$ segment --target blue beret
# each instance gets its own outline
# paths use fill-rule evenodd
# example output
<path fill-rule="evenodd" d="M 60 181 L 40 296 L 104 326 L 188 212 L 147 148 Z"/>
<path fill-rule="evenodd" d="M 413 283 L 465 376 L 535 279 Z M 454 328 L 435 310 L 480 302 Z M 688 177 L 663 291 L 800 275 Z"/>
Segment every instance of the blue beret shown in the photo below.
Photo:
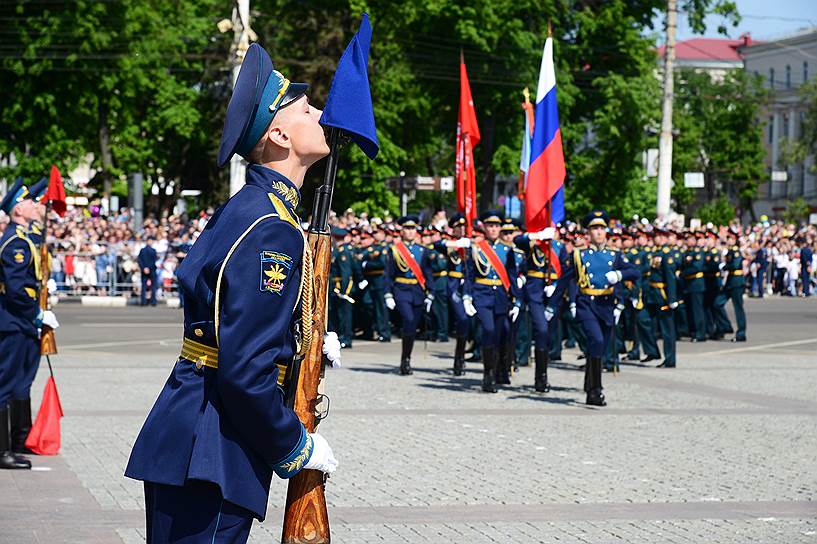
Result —
<path fill-rule="evenodd" d="M 303 83 L 292 83 L 274 68 L 268 53 L 258 44 L 252 44 L 245 55 L 226 113 L 218 157 L 218 166 L 223 167 L 236 153 L 245 158 L 253 149 L 279 110 L 300 97 L 306 92 L 308 85 Z"/>
<path fill-rule="evenodd" d="M 11 212 L 15 205 L 21 202 L 28 197 L 29 193 L 28 188 L 23 183 L 23 178 L 18 177 L 12 185 L 12 186 L 8 192 L 0 203 L 0 210 L 11 216 Z"/>
<path fill-rule="evenodd" d="M 604 226 L 605 228 L 608 226 L 609 218 L 608 214 L 602 210 L 593 210 L 585 216 L 583 223 L 585 228 L 589 228 L 595 226 Z"/>

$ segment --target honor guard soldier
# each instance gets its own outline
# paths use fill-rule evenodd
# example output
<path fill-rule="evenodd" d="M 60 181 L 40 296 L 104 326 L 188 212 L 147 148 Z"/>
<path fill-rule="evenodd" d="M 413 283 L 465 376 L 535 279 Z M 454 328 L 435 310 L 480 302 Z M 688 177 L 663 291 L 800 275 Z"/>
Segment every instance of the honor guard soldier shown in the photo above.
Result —
<path fill-rule="evenodd" d="M 684 255 L 681 267 L 681 275 L 684 279 L 685 289 L 684 298 L 690 324 L 690 335 L 693 342 L 706 342 L 707 336 L 703 304 L 705 289 L 705 253 L 702 247 L 704 240 L 702 233 L 690 231 L 686 235 L 687 249 Z"/>
<path fill-rule="evenodd" d="M 515 245 L 522 251 L 526 258 L 525 268 L 527 277 L 524 286 L 525 297 L 533 327 L 535 375 L 534 387 L 537 392 L 550 392 L 550 386 L 547 375 L 548 365 L 550 361 L 550 339 L 553 334 L 551 327 L 558 327 L 558 319 L 555 319 L 561 308 L 561 302 L 565 284 L 559 283 L 560 275 L 558 271 L 568 268 L 567 253 L 563 243 L 554 239 L 556 229 L 548 228 L 539 232 L 520 234 L 514 238 Z"/>
<path fill-rule="evenodd" d="M 481 339 L 482 343 L 483 375 L 482 391 L 493 393 L 497 392 L 496 384 L 510 384 L 510 358 L 503 356 L 499 349 L 513 349 L 507 344 L 510 333 L 510 323 L 518 318 L 520 310 L 519 290 L 516 281 L 517 273 L 513 247 L 499 240 L 503 219 L 502 212 L 491 209 L 480 216 L 484 231 L 485 238 L 471 245 L 471 257 L 468 261 L 467 272 L 467 282 L 468 296 L 465 300 L 466 307 L 470 313 L 472 305 L 482 328 Z"/>
<path fill-rule="evenodd" d="M 222 168 L 236 153 L 248 161 L 246 184 L 215 213 L 178 269 L 179 284 L 184 293 L 184 333 L 181 354 L 134 444 L 125 474 L 144 483 L 148 542 L 246 542 L 253 518 L 264 520 L 272 474 L 288 479 L 305 468 L 331 473 L 338 463 L 324 437 L 308 433 L 286 400 L 292 392 L 289 372 L 294 358 L 303 356 L 309 348 L 301 329 L 304 311 L 311 311 L 312 258 L 296 212 L 307 168 L 330 152 L 319 120 L 321 112 L 308 103 L 305 84 L 291 82 L 274 69 L 268 54 L 255 43 L 246 52 L 227 110 L 217 164 Z M 330 360 L 339 360 L 339 344 L 325 341 L 323 348 Z"/>
<path fill-rule="evenodd" d="M 332 259 L 330 269 L 330 313 L 332 320 L 332 327 L 336 330 L 342 348 L 351 348 L 353 332 L 353 309 L 354 299 L 350 296 L 354 285 L 354 257 L 348 243 L 349 234 L 346 229 L 336 227 L 331 229 L 332 238 L 335 243 L 332 253 Z"/>
<path fill-rule="evenodd" d="M 386 305 L 390 310 L 397 309 L 401 319 L 402 341 L 400 368 L 400 375 L 409 375 L 413 373 L 411 366 L 411 356 L 419 322 L 424 312 L 430 312 L 434 296 L 430 290 L 433 278 L 429 258 L 430 250 L 422 245 L 415 242 L 418 234 L 422 227 L 417 216 L 409 215 L 397 219 L 400 226 L 400 239 L 392 244 L 386 269 L 385 292 L 384 297 Z"/>
<path fill-rule="evenodd" d="M 601 210 L 594 210 L 584 218 L 584 226 L 589 236 L 588 247 L 574 249 L 571 262 L 570 275 L 573 280 L 569 285 L 570 312 L 575 316 L 586 336 L 587 352 L 584 387 L 587 405 L 606 406 L 602 383 L 602 358 L 611 341 L 613 330 L 620 316 L 623 306 L 617 296 L 616 289 L 623 281 L 634 281 L 639 279 L 641 272 L 620 252 L 607 246 L 607 228 L 609 220 L 607 213 Z"/>
<path fill-rule="evenodd" d="M 718 247 L 718 234 L 713 231 L 706 231 L 705 281 L 704 307 L 707 331 L 711 340 L 722 340 L 725 334 L 733 331 L 724 307 L 716 304 L 722 288 L 721 269 L 721 253 Z"/>
<path fill-rule="evenodd" d="M 40 255 L 35 243 L 29 238 L 28 227 L 34 221 L 45 222 L 45 208 L 30 196 L 30 191 L 18 177 L 0 204 L 0 209 L 10 217 L 10 222 L 0 238 L 0 469 L 31 469 L 31 462 L 12 451 L 11 425 L 20 421 L 10 422 L 9 405 L 19 388 L 21 380 L 25 380 L 26 369 L 39 354 L 39 329 L 43 323 L 55 328 L 59 325 L 51 311 L 41 311 L 38 298 L 40 283 Z"/>
<path fill-rule="evenodd" d="M 730 229 L 726 238 L 727 248 L 724 260 L 722 264 L 722 269 L 726 276 L 724 282 L 722 290 L 715 303 L 716 307 L 720 308 L 725 317 L 724 307 L 728 299 L 732 301 L 735 318 L 736 330 L 732 342 L 746 342 L 746 319 L 743 304 L 743 296 L 745 289 L 745 280 L 743 268 L 743 257 L 737 242 L 738 233 Z"/>
<path fill-rule="evenodd" d="M 427 244 L 433 280 L 432 292 L 434 296 L 431 312 L 432 317 L 430 331 L 427 331 L 429 341 L 448 342 L 448 316 L 449 312 L 448 295 L 448 265 L 446 244 L 442 240 L 442 230 L 431 224 L 427 230 L 429 234 L 429 244 Z"/>
<path fill-rule="evenodd" d="M 465 351 L 471 317 L 476 314 L 472 304 L 467 311 L 463 300 L 467 295 L 465 285 L 466 262 L 468 249 L 471 245 L 471 240 L 465 236 L 465 230 L 466 220 L 462 213 L 456 212 L 449 221 L 452 239 L 446 248 L 447 274 L 447 292 L 451 302 L 452 313 L 454 318 L 453 329 L 456 340 L 453 371 L 455 376 L 464 375 L 465 357 Z M 469 314 L 469 310 L 475 312 Z"/>
<path fill-rule="evenodd" d="M 519 314 L 516 319 L 509 323 L 509 333 L 505 343 L 500 350 L 503 359 L 501 366 L 509 369 L 509 376 L 514 372 L 519 371 L 516 362 L 516 356 L 520 325 L 525 319 L 526 308 L 524 286 L 527 279 L 525 273 L 526 256 L 522 250 L 514 246 L 513 241 L 517 233 L 521 228 L 521 222 L 517 219 L 505 217 L 500 230 L 500 241 L 512 248 L 515 262 L 516 277 L 510 279 L 516 283 L 519 295 L 517 301 L 519 305 Z M 524 356 L 524 366 L 529 363 L 530 346 L 528 344 L 528 351 Z"/>
<path fill-rule="evenodd" d="M 664 359 L 658 368 L 674 368 L 676 364 L 676 326 L 673 314 L 679 303 L 677 290 L 676 263 L 672 248 L 667 244 L 668 232 L 661 228 L 656 228 L 654 232 L 655 250 L 650 259 L 650 268 L 644 287 L 644 301 L 651 319 L 656 323 L 661 334 L 664 354 Z"/>
<path fill-rule="evenodd" d="M 384 293 L 384 277 L 387 260 L 388 246 L 385 242 L 385 231 L 380 225 L 372 224 L 372 230 L 373 242 L 363 254 L 361 265 L 364 279 L 367 283 L 372 302 L 376 339 L 380 342 L 391 342 L 391 330 L 388 312 L 385 304 Z"/>

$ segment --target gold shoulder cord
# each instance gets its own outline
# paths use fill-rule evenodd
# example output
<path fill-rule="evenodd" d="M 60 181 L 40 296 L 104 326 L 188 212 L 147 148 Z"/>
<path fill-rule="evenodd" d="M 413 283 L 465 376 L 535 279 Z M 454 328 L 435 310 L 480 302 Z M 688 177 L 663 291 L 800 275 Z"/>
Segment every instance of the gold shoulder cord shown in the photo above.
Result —
<path fill-rule="evenodd" d="M 482 253 L 477 245 L 473 245 L 472 248 L 472 255 L 477 272 L 483 277 L 487 276 L 490 272 L 491 268 L 490 262 L 487 256 L 481 257 Z"/>
<path fill-rule="evenodd" d="M 531 257 L 533 262 L 536 266 L 541 268 L 545 267 L 546 262 L 544 253 L 542 249 L 537 245 L 533 245 L 531 253 Z"/>
<path fill-rule="evenodd" d="M 575 248 L 573 254 L 574 266 L 575 266 L 578 279 L 578 284 L 580 288 L 589 288 L 590 286 L 589 278 L 581 260 L 580 250 Z"/>
<path fill-rule="evenodd" d="M 408 272 L 409 268 L 407 261 L 403 257 L 397 249 L 396 246 L 392 246 L 392 251 L 397 268 L 402 272 Z"/>

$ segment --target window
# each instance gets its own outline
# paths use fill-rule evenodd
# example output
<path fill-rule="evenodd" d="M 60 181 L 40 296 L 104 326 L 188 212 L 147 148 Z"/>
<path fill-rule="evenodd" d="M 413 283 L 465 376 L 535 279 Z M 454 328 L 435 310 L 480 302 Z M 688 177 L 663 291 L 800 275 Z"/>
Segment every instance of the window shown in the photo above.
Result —
<path fill-rule="evenodd" d="M 769 71 L 769 84 L 771 89 L 775 89 L 775 72 L 774 68 L 770 68 Z"/>
<path fill-rule="evenodd" d="M 774 117 L 771 117 L 769 122 L 768 129 L 768 142 L 770 145 L 773 144 L 774 134 Z"/>
<path fill-rule="evenodd" d="M 789 115 L 784 113 L 783 118 L 783 124 L 782 128 L 781 133 L 784 138 L 788 137 L 789 131 Z"/>
<path fill-rule="evenodd" d="M 787 90 L 791 88 L 791 67 L 790 65 L 786 65 L 785 82 Z"/>
<path fill-rule="evenodd" d="M 808 80 L 808 62 L 804 60 L 803 65 L 803 83 L 806 83 Z"/>

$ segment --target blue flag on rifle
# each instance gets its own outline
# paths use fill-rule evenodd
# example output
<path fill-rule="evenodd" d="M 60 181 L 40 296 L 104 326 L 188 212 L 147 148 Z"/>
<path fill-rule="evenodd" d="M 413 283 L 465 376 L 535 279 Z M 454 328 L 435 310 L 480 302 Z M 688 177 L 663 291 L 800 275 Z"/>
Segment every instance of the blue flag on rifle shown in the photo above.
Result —
<path fill-rule="evenodd" d="M 337 70 L 330 88 L 328 99 L 320 121 L 322 125 L 337 128 L 347 133 L 370 159 L 374 159 L 379 149 L 368 77 L 368 60 L 372 31 L 367 14 L 364 14 L 358 31 L 348 45 L 338 64 Z"/>

